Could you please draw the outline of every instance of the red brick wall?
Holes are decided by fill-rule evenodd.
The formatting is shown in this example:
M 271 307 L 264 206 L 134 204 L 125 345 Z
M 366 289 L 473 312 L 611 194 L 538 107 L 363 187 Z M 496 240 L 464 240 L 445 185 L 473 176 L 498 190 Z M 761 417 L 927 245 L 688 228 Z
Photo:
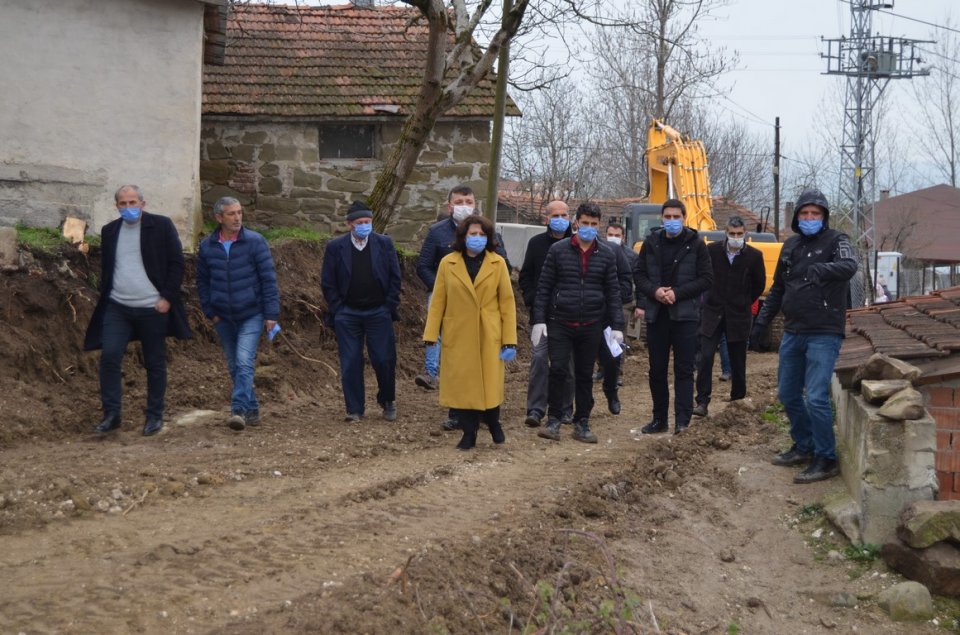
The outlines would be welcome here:
M 937 423 L 937 449 L 935 465 L 939 484 L 939 500 L 960 499 L 960 381 L 955 380 L 922 387 L 926 408 Z

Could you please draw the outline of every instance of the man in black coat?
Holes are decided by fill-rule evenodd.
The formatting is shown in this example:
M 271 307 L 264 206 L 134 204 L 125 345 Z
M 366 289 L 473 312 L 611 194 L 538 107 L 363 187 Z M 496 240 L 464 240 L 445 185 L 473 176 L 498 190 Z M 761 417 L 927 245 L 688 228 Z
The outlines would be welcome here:
M 169 218 L 144 212 L 146 204 L 140 187 L 125 184 L 115 192 L 115 202 L 121 217 L 104 226 L 101 231 L 102 266 L 100 296 L 86 333 L 84 350 L 102 349 L 99 374 L 103 418 L 94 431 L 101 434 L 117 430 L 121 425 L 122 379 L 122 362 L 129 341 L 140 339 L 144 366 L 147 373 L 147 403 L 143 436 L 152 436 L 162 430 L 166 384 L 165 338 L 170 335 L 187 340 L 191 335 L 181 297 L 181 287 L 184 271 L 184 259 L 178 233 Z
M 774 317 L 782 308 L 784 316 L 784 335 L 779 349 L 778 396 L 790 420 L 793 446 L 773 459 L 773 464 L 783 466 L 810 465 L 794 477 L 794 483 L 803 484 L 827 479 L 839 475 L 830 394 L 830 382 L 845 330 L 849 283 L 859 267 L 854 250 L 847 235 L 829 227 L 829 204 L 819 190 L 807 190 L 798 197 L 791 226 L 796 235 L 784 242 L 775 272 L 773 284 L 751 332 L 750 343 L 755 349 Z
M 554 200 L 547 204 L 543 218 L 548 230 L 530 238 L 526 248 L 523 264 L 519 274 L 519 285 L 524 303 L 530 314 L 530 325 L 534 324 L 533 319 L 534 304 L 541 271 L 549 250 L 552 245 L 572 235 L 569 213 L 569 207 L 564 201 Z M 525 424 L 530 427 L 539 427 L 547 409 L 549 373 L 548 337 L 544 337 L 532 348 L 528 383 Z M 573 368 L 571 363 L 565 390 L 566 398 L 560 421 L 571 423 L 573 414 Z
M 548 391 L 548 421 L 546 426 L 538 431 L 538 436 L 559 441 L 562 410 L 568 394 L 565 390 L 571 356 L 574 365 L 575 403 L 573 439 L 588 443 L 597 443 L 597 437 L 589 428 L 589 418 L 594 402 L 592 394 L 592 369 L 605 324 L 611 326 L 613 339 L 622 344 L 624 322 L 617 276 L 617 257 L 613 247 L 597 238 L 602 212 L 595 203 L 582 203 L 577 210 L 578 233 L 568 239 L 560 240 L 550 247 L 542 269 L 537 288 L 532 319 L 531 340 L 535 347 L 549 333 L 547 345 L 550 363 Z
M 730 401 L 742 399 L 746 396 L 746 355 L 752 317 L 751 312 L 752 305 L 762 293 L 767 280 L 762 252 L 746 243 L 746 228 L 741 216 L 732 216 L 727 223 L 725 240 L 708 245 L 707 250 L 711 260 L 714 279 L 713 284 L 706 296 L 699 329 L 700 357 L 696 380 L 697 404 L 692 413 L 695 416 L 707 416 L 712 393 L 712 373 L 714 357 L 721 340 L 725 333 L 730 357 L 732 379 Z
M 653 403 L 653 420 L 640 430 L 646 435 L 668 431 L 669 387 L 667 376 L 671 348 L 673 352 L 675 397 L 674 401 L 675 433 L 679 434 L 689 426 L 693 408 L 694 372 L 701 295 L 712 285 L 713 273 L 705 243 L 696 230 L 683 225 L 687 210 L 681 200 L 671 199 L 663 203 L 661 213 L 663 228 L 653 230 L 643 243 L 634 273 L 637 301 L 637 315 L 644 314 L 647 330 L 647 344 L 650 362 L 649 382 Z

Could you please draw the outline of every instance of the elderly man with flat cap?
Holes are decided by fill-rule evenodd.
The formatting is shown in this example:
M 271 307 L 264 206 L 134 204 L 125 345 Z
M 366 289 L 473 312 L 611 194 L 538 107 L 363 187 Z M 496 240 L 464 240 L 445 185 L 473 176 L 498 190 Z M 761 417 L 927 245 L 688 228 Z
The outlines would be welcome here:
M 367 351 L 378 382 L 377 404 L 383 409 L 383 419 L 394 422 L 397 417 L 395 394 L 396 343 L 393 321 L 397 321 L 401 284 L 401 275 L 398 257 L 393 241 L 387 236 L 373 232 L 372 211 L 364 202 L 356 201 L 350 207 L 346 217 L 350 232 L 327 243 L 322 267 L 321 288 L 328 305 L 326 323 L 334 328 L 338 345 L 342 387 L 346 404 L 346 422 L 358 422 L 365 414 L 365 400 L 363 347 L 366 340 Z

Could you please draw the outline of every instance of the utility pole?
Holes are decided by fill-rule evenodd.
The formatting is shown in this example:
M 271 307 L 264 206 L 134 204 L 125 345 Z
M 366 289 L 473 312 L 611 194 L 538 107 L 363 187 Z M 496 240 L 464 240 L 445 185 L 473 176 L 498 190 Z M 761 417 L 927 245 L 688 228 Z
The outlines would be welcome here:
M 875 142 L 873 125 L 875 120 L 873 109 L 890 80 L 929 74 L 929 70 L 919 68 L 920 59 L 914 47 L 923 41 L 871 34 L 874 11 L 893 9 L 894 0 L 840 0 L 850 6 L 851 18 L 850 36 L 826 40 L 829 52 L 820 55 L 828 61 L 827 75 L 841 75 L 847 77 L 844 111 L 843 135 L 841 144 L 840 191 L 842 199 L 835 214 L 836 226 L 849 232 L 860 253 L 861 272 L 866 271 L 866 275 L 859 275 L 851 286 L 852 306 L 863 306 L 871 296 L 876 282 L 870 278 L 875 250 L 874 220 L 875 180 Z
M 773 170 L 774 196 L 774 224 L 775 234 L 779 242 L 780 238 L 780 218 L 781 214 L 780 205 L 780 119 L 779 116 L 775 118 L 775 141 Z
M 503 43 L 499 52 L 497 77 L 495 97 L 495 105 L 488 176 L 486 217 L 496 223 L 498 203 L 499 179 L 506 105 L 506 95 L 509 67 L 509 39 Z M 513 5 L 513 0 L 503 0 L 503 21 L 506 22 Z

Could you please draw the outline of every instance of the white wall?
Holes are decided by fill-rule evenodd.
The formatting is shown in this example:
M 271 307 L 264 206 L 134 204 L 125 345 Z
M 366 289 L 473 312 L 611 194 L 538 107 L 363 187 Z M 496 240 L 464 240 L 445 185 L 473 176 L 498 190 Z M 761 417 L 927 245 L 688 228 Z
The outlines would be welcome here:
M 202 74 L 203 4 L 195 0 L 0 0 L 0 203 L 0 226 L 22 219 L 29 225 L 57 225 L 66 214 L 85 216 L 94 232 L 116 217 L 112 194 L 119 185 L 133 182 L 143 188 L 148 210 L 172 217 L 186 240 L 199 207 L 198 160 Z

